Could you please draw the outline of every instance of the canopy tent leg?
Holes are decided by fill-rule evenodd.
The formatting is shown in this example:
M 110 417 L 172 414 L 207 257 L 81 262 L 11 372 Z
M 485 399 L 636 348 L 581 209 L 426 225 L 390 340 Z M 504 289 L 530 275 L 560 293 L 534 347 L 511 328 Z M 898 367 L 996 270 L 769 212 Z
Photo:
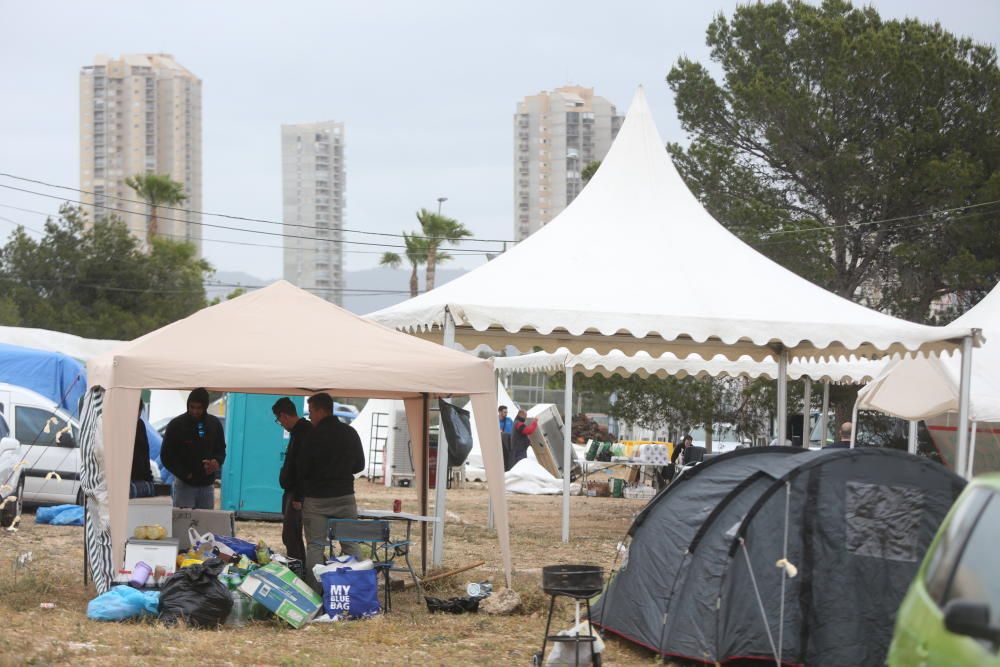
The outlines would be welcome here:
M 852 414 L 850 444 L 850 448 L 854 448 L 856 443 L 856 439 L 858 428 L 858 418 L 859 412 L 858 403 L 856 399 L 852 412 Z
M 825 446 L 828 438 L 828 417 L 830 393 L 830 385 L 829 380 L 824 380 L 823 385 L 823 396 L 820 420 L 820 447 Z
M 804 380 L 803 415 L 803 432 L 801 446 L 808 449 L 810 442 L 811 430 L 810 426 L 811 420 L 811 395 L 812 383 L 811 378 L 807 377 Z
M 959 410 L 957 426 L 958 439 L 955 472 L 968 478 L 969 446 L 969 413 L 973 338 L 969 336 L 962 339 L 961 372 L 959 394 Z
M 908 453 L 913 454 L 917 454 L 918 448 L 918 426 L 919 422 L 916 420 L 910 420 L 908 423 Z
M 435 506 L 435 515 L 438 521 L 434 524 L 433 531 L 432 564 L 435 568 L 443 563 L 443 549 L 446 506 L 446 491 L 449 474 L 448 451 L 447 442 L 444 429 L 439 417 L 439 422 L 437 446 L 437 458 Z M 455 325 L 454 320 L 450 313 L 446 310 L 442 345 L 452 350 L 455 346 Z
M 787 439 L 787 385 L 788 353 L 787 348 L 782 346 L 779 355 L 777 390 L 777 416 L 778 420 L 777 431 L 777 445 L 782 446 L 786 445 Z
M 966 478 L 971 479 L 974 475 L 974 463 L 976 442 L 977 430 L 977 422 L 972 420 L 971 427 L 970 445 L 969 449 L 968 464 L 966 474 Z
M 564 423 L 563 476 L 562 528 L 562 539 L 564 543 L 569 542 L 570 529 L 569 525 L 570 509 L 570 480 L 572 456 L 572 416 L 573 368 L 568 363 L 565 369 L 564 411 L 565 417 Z

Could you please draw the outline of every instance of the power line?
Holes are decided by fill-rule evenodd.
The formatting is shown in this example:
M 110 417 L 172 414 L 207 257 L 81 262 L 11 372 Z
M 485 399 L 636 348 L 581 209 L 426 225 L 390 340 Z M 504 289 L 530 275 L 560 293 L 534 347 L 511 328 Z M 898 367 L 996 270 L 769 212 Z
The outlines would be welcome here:
M 26 283 L 30 286 L 36 283 L 51 284 L 60 286 L 66 284 L 76 287 L 83 287 L 108 291 L 132 293 L 197 294 L 199 290 L 187 289 L 149 288 L 139 288 L 123 287 L 115 285 L 95 283 L 86 283 L 63 279 L 31 279 L 24 281 L 8 277 L 0 276 L 0 281 L 11 283 Z M 352 296 L 409 295 L 409 290 L 383 290 L 371 288 L 341 288 L 303 287 L 305 291 L 328 292 L 339 292 Z M 204 282 L 202 288 L 222 288 L 254 290 L 263 288 L 268 285 L 245 285 L 238 283 L 222 283 Z
M 312 229 L 314 226 L 241 216 L 231 214 L 207 212 L 179 207 L 160 205 L 156 207 L 162 209 L 241 221 Z M 65 190 L 93 196 L 114 199 L 120 202 L 132 203 L 149 206 L 148 202 L 120 197 L 108 194 L 98 194 L 94 192 L 68 186 L 55 184 L 40 180 L 0 172 L 1 176 L 24 182 L 28 182 L 47 187 Z M 397 238 L 403 238 L 403 234 L 390 233 L 346 228 L 341 228 L 339 231 L 377 236 Z M 516 243 L 508 239 L 495 239 L 467 238 L 462 242 Z M 412 235 L 411 238 L 426 240 L 449 241 L 447 238 Z M 90 206 L 97 206 L 93 204 L 83 204 Z
M 289 238 L 320 242 L 357 245 L 382 248 L 405 249 L 406 245 L 398 245 L 359 241 L 303 236 L 220 225 L 162 216 L 158 216 L 159 220 L 178 222 L 212 228 L 284 238 Z M 74 200 L 4 184 L 0 184 L 0 188 L 21 192 L 47 198 L 118 212 L 127 213 L 134 213 L 125 209 L 99 204 L 93 204 L 85 203 L 79 200 Z M 474 250 L 458 248 L 448 248 L 446 252 L 454 254 L 467 254 L 478 255 L 483 254 L 484 250 Z M 500 254 L 499 250 L 492 254 Z

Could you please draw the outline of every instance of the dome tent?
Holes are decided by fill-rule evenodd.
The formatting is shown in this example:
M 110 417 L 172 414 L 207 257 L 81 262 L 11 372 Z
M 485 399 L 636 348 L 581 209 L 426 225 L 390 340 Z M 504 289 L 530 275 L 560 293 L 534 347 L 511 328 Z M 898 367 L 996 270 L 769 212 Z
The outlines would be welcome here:
M 941 521 L 965 482 L 939 464 L 893 449 L 825 450 L 784 457 L 764 456 L 771 465 L 721 489 L 714 489 L 719 472 L 688 475 L 672 486 L 694 488 L 662 493 L 648 505 L 633 527 L 628 561 L 595 608 L 595 624 L 666 655 L 712 663 L 741 658 L 753 658 L 790 664 L 882 665 L 891 637 L 894 615 Z M 731 462 L 714 465 L 749 471 L 753 466 Z M 658 568 L 669 560 L 664 576 Z M 717 459 L 734 459 L 738 452 Z

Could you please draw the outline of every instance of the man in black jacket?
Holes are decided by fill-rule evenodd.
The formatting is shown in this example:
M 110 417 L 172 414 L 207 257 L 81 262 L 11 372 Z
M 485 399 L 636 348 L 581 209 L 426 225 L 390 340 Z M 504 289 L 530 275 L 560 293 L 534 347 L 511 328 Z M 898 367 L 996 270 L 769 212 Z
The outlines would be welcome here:
M 162 442 L 161 459 L 164 465 L 175 477 L 173 484 L 173 501 L 175 508 L 214 509 L 214 484 L 215 478 L 225 460 L 226 446 L 222 424 L 216 417 L 207 413 L 209 398 L 207 390 L 199 387 L 190 393 L 187 403 L 187 412 L 172 419 L 168 425 Z
M 279 473 L 279 483 L 284 491 L 282 502 L 283 521 L 282 540 L 286 550 L 286 555 L 299 561 L 300 575 L 304 572 L 306 553 L 303 538 L 302 511 L 303 493 L 299 485 L 298 462 L 304 445 L 304 441 L 312 429 L 312 424 L 307 420 L 299 417 L 294 403 L 288 397 L 282 397 L 272 407 L 275 419 L 289 434 L 289 440 L 282 467 Z
M 321 393 L 308 398 L 308 409 L 313 428 L 304 440 L 304 446 L 297 461 L 299 484 L 304 496 L 302 508 L 306 544 L 306 581 L 319 591 L 319 585 L 313 576 L 312 569 L 315 565 L 324 563 L 324 547 L 327 542 L 327 519 L 332 518 L 357 519 L 357 507 L 354 492 L 354 475 L 365 470 L 364 448 L 356 431 L 333 415 L 333 402 L 329 394 Z M 358 544 L 341 542 L 341 553 L 360 556 Z

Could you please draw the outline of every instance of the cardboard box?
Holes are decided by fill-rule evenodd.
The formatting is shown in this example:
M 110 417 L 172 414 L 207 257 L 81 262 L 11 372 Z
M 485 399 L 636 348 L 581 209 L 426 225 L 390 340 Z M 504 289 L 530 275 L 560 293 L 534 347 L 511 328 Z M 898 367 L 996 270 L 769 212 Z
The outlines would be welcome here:
M 129 539 L 126 544 L 125 551 L 125 563 L 120 573 L 130 575 L 137 562 L 145 562 L 155 571 L 158 566 L 163 567 L 167 576 L 174 573 L 176 569 L 176 560 L 178 552 L 178 539 L 168 538 L 161 540 L 145 540 Z
M 220 510 L 202 510 L 178 508 L 174 508 L 172 514 L 172 535 L 179 540 L 180 549 L 186 550 L 191 546 L 188 535 L 188 529 L 192 527 L 200 534 L 209 532 L 219 535 L 231 537 L 235 536 L 235 521 L 233 512 Z
M 300 628 L 312 618 L 322 606 L 322 598 L 302 580 L 286 567 L 277 563 L 270 563 L 262 568 L 252 571 L 237 589 L 249 596 L 295 628 Z
M 138 498 L 129 500 L 127 527 L 127 536 L 132 537 L 137 526 L 144 525 L 159 525 L 165 528 L 167 537 L 172 537 L 173 509 L 172 500 L 169 496 L 165 497 Z

